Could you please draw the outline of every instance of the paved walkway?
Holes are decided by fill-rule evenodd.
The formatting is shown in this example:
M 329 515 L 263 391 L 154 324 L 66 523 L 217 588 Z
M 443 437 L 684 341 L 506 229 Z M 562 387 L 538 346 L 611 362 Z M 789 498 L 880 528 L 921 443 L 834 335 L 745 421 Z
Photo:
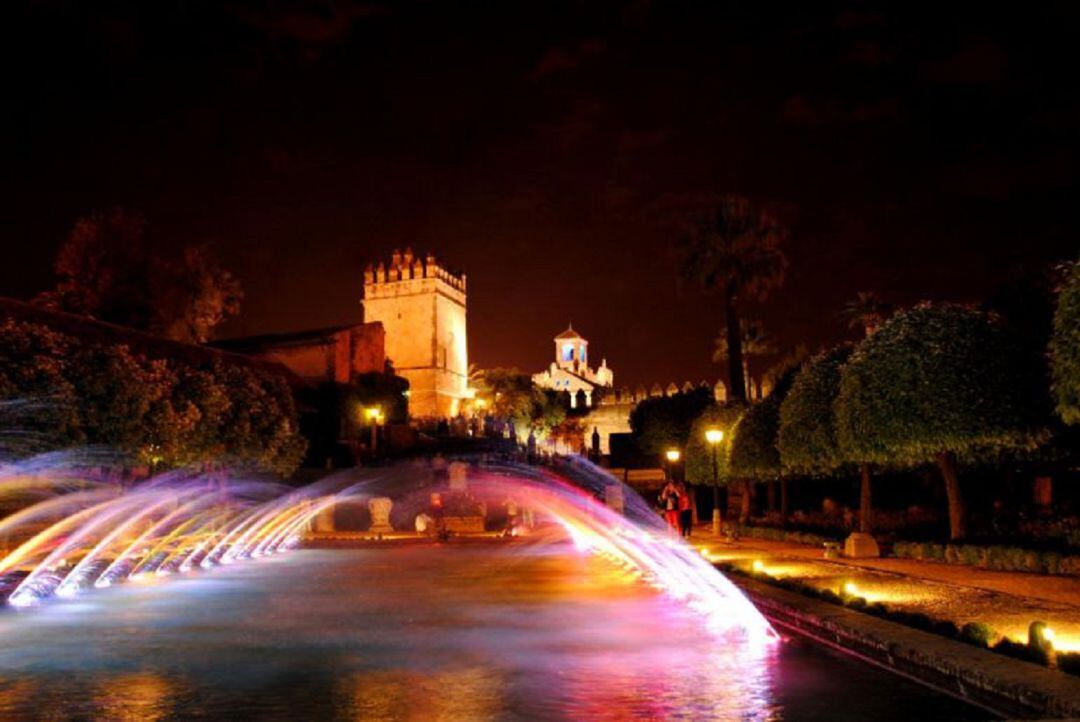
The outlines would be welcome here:
M 819 546 L 745 538 L 732 544 L 712 535 L 710 525 L 700 525 L 694 529 L 693 543 L 707 553 L 711 560 L 732 562 L 749 568 L 757 562 L 764 572 L 776 577 L 793 577 L 822 588 L 839 591 L 849 584 L 855 585 L 856 593 L 872 602 L 881 601 L 894 608 L 923 612 L 937 618 L 950 619 L 958 624 L 982 622 L 1015 639 L 1026 641 L 1028 624 L 1037 619 L 1045 622 L 1056 632 L 1058 649 L 1080 650 L 1080 578 L 994 571 L 965 566 L 896 558 L 825 560 Z

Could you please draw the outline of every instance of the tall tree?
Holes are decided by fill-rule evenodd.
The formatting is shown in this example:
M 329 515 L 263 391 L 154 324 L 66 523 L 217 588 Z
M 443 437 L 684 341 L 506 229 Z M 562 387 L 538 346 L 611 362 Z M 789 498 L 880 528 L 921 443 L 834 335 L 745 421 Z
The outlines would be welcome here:
M 782 283 L 788 261 L 780 247 L 787 231 L 771 214 L 753 205 L 744 196 L 728 195 L 721 198 L 712 210 L 689 217 L 678 241 L 680 260 L 680 275 L 685 280 L 699 284 L 705 291 L 720 293 L 723 299 L 728 352 L 727 357 L 730 394 L 733 400 L 746 402 L 740 305 L 745 300 L 764 299 L 770 291 Z
M 841 371 L 840 390 L 835 403 L 837 438 L 846 457 L 856 462 L 913 465 L 937 462 L 944 480 L 949 507 L 950 537 L 955 540 L 966 536 L 966 513 L 958 475 L 958 462 L 993 458 L 1002 450 L 1034 448 L 1045 437 L 1043 403 L 1016 382 L 1031 366 L 1019 345 L 998 317 L 958 305 L 922 304 L 893 316 L 859 345 Z
M 781 405 L 778 447 L 784 472 L 820 477 L 830 475 L 848 467 L 842 450 L 837 442 L 834 403 L 839 392 L 841 369 L 852 353 L 852 346 L 844 345 L 821 354 L 811 359 L 796 377 L 790 391 Z M 872 502 L 869 463 L 861 463 L 860 468 L 860 532 L 872 533 Z
M 1065 275 L 1060 287 L 1053 323 L 1053 334 L 1050 347 L 1052 363 L 1053 389 L 1058 413 L 1067 424 L 1080 424 L 1080 260 L 1065 267 Z
M 153 330 L 170 339 L 192 343 L 203 343 L 210 340 L 215 328 L 230 316 L 238 313 L 243 295 L 239 282 L 231 273 L 218 266 L 205 246 L 192 246 L 184 249 L 180 259 L 173 262 L 163 262 L 158 275 L 164 274 L 170 280 L 158 284 L 153 316 Z
M 733 428 L 729 456 L 729 467 L 731 475 L 744 480 L 740 521 L 745 522 L 749 516 L 752 485 L 753 481 L 766 482 L 781 481 L 781 511 L 786 517 L 787 507 L 786 476 L 782 467 L 778 444 L 781 405 L 788 394 L 799 369 L 794 367 L 783 374 L 769 395 L 762 401 L 749 407 Z
M 98 211 L 77 220 L 58 253 L 54 266 L 57 279 L 57 288 L 41 295 L 37 301 L 48 307 L 140 329 L 148 328 L 152 319 L 152 278 L 144 241 L 145 221 L 143 217 L 119 207 L 107 212 Z
M 145 220 L 140 216 L 118 208 L 107 213 L 97 212 L 78 220 L 58 253 L 55 268 L 58 279 L 56 289 L 40 295 L 37 302 L 48 307 L 146 331 L 184 342 L 199 343 L 209 340 L 214 329 L 228 317 L 237 313 L 242 295 L 238 280 L 214 261 L 205 246 L 190 246 L 182 249 L 178 257 L 170 258 L 149 253 L 145 240 Z
M 755 320 L 741 319 L 742 329 L 741 338 L 742 364 L 746 396 L 751 396 L 752 378 L 750 363 L 750 359 L 776 354 L 777 349 L 774 337 L 765 328 L 761 321 Z M 714 342 L 713 362 L 726 363 L 729 358 L 729 344 L 726 326 Z

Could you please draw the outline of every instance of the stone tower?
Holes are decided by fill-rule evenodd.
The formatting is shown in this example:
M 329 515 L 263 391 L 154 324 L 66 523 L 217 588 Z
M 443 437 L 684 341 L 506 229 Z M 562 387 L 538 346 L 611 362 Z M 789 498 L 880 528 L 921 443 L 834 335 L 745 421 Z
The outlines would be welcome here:
M 381 322 L 385 330 L 386 356 L 392 363 L 397 374 L 410 382 L 409 412 L 415 418 L 447 418 L 458 414 L 461 401 L 468 396 L 468 369 L 466 323 L 466 276 L 448 271 L 430 253 L 423 259 L 413 255 L 410 248 L 403 253 L 395 249 L 389 266 L 383 263 L 365 268 L 363 305 L 365 322 Z

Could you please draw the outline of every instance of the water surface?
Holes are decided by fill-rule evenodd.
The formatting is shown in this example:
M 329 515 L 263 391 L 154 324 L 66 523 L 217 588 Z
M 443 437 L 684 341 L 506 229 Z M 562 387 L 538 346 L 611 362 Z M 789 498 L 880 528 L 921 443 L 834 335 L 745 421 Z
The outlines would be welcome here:
M 977 720 L 989 715 L 905 680 L 793 640 L 779 645 L 755 646 L 705 635 L 695 614 L 598 559 L 576 554 L 570 545 L 450 545 L 301 551 L 157 582 L 122 585 L 24 611 L 0 612 L 0 719 L 105 719 L 430 720 L 599 719 Z

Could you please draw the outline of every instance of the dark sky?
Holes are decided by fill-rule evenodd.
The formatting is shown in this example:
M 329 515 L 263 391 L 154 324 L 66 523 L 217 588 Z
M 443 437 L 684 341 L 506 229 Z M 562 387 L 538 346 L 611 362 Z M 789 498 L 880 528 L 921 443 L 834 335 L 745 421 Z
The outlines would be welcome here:
M 228 335 L 284 330 L 357 320 L 363 265 L 401 245 L 435 253 L 469 274 L 470 355 L 476 363 L 540 370 L 552 355 L 551 338 L 571 320 L 616 371 L 616 384 L 718 377 L 709 355 L 721 316 L 715 300 L 677 286 L 670 248 L 672 215 L 710 193 L 740 191 L 778 210 L 790 228 L 786 286 L 754 311 L 785 345 L 825 343 L 846 334 L 836 310 L 859 290 L 873 290 L 900 304 L 926 298 L 977 299 L 1014 274 L 1077 254 L 1079 243 L 1080 84 L 1076 82 L 1080 5 L 1069 3 L 875 8 L 865 3 L 803 3 L 794 11 L 772 3 L 666 2 L 406 3 L 142 0 L 131 2 L 9 2 L 3 18 L 2 255 L 0 294 L 27 298 L 51 284 L 51 257 L 77 216 L 121 204 L 147 216 L 151 240 L 162 245 L 209 243 L 243 282 L 247 294 L 242 317 L 224 330 Z

